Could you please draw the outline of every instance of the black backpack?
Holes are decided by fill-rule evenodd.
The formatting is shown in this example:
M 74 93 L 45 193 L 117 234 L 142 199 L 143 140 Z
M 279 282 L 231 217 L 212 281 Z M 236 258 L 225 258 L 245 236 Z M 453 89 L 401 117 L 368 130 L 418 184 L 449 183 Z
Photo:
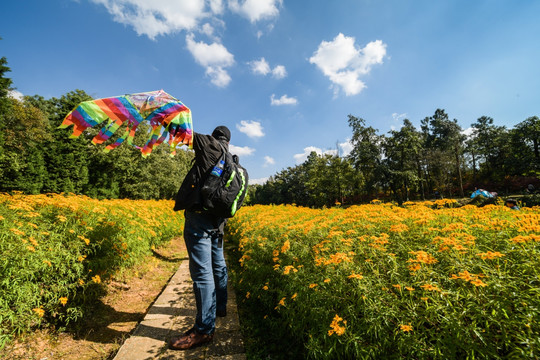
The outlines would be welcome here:
M 238 156 L 233 155 L 222 146 L 222 154 L 216 165 L 221 161 L 224 161 L 223 171 L 220 176 L 216 176 L 211 173 L 208 174 L 201 189 L 202 205 L 204 209 L 217 216 L 224 218 L 229 218 L 234 216 L 237 211 L 242 205 L 248 190 L 248 172 L 239 163 Z

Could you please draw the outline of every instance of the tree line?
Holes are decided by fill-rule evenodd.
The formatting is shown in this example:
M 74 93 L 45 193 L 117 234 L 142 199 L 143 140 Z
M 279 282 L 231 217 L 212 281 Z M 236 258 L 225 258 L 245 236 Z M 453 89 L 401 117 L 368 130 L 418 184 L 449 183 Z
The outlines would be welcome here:
M 485 116 L 478 118 L 467 132 L 442 109 L 437 109 L 434 114 L 421 120 L 420 129 L 416 128 L 409 119 L 404 119 L 400 129 L 381 134 L 363 119 L 352 115 L 348 115 L 348 124 L 352 131 L 351 141 L 352 151 L 345 157 L 327 154 L 318 155 L 313 151 L 304 163 L 283 170 L 273 176 L 263 185 L 256 186 L 252 191 L 252 202 L 264 204 L 294 204 L 316 207 L 358 203 L 377 198 L 391 199 L 399 203 L 411 200 L 423 200 L 444 197 L 466 197 L 478 187 L 504 194 L 522 192 L 529 184 L 538 187 L 540 170 L 539 144 L 540 140 L 540 119 L 536 116 L 529 117 L 512 128 L 495 125 L 492 118 Z
M 108 153 L 103 153 L 104 145 L 93 145 L 90 141 L 100 129 L 88 129 L 77 139 L 69 139 L 73 128 L 63 129 L 58 128 L 67 114 L 82 102 L 93 99 L 82 90 L 71 91 L 58 98 L 46 99 L 39 95 L 25 96 L 20 100 L 9 96 L 13 81 L 5 75 L 10 71 L 6 58 L 2 57 L 0 61 L 0 192 L 9 192 L 20 191 L 28 194 L 51 193 L 77 193 L 99 198 L 167 199 L 173 198 L 190 166 L 194 154 L 190 151 L 177 151 L 177 156 L 171 157 L 166 146 L 160 146 L 154 149 L 150 156 L 143 158 L 136 148 L 124 145 L 119 147 Z M 135 145 L 142 146 L 148 138 L 148 128 L 140 125 L 134 140 Z

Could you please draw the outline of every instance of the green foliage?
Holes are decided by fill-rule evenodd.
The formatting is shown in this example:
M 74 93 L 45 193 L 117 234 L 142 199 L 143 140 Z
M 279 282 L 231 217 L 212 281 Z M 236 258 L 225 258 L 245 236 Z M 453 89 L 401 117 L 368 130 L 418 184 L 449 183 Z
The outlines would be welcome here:
M 180 235 L 184 217 L 172 210 L 173 204 L 169 201 L 94 200 L 83 196 L 41 195 L 34 196 L 14 195 L 0 195 L 0 251 L 2 255 L 0 262 L 0 347 L 14 334 L 22 333 L 42 324 L 54 324 L 60 327 L 76 321 L 85 315 L 85 308 L 103 294 L 103 281 L 113 275 L 120 269 L 127 268 L 151 253 L 151 248 Z
M 328 206 L 350 202 L 352 197 L 361 184 L 361 180 L 351 163 L 349 159 L 327 154 L 320 156 L 313 152 L 308 156 L 307 161 L 298 166 L 284 170 L 270 179 L 263 185 L 255 188 L 252 203 L 271 204 L 293 203 L 304 206 L 313 206 L 317 207 Z

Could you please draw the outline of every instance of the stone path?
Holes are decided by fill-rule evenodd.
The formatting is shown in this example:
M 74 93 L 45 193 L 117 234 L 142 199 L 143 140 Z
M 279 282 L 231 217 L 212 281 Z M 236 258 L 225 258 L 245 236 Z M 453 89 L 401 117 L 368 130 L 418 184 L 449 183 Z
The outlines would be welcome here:
M 227 313 L 226 318 L 216 318 L 216 329 L 213 341 L 206 345 L 194 349 L 182 351 L 168 349 L 167 342 L 172 336 L 183 333 L 193 326 L 196 314 L 196 308 L 191 279 L 189 275 L 188 260 L 184 260 L 162 293 L 152 306 L 144 319 L 137 327 L 131 337 L 127 339 L 113 360 L 153 360 L 207 359 L 242 360 L 246 359 L 244 351 L 243 339 L 241 335 L 234 291 L 229 286 Z

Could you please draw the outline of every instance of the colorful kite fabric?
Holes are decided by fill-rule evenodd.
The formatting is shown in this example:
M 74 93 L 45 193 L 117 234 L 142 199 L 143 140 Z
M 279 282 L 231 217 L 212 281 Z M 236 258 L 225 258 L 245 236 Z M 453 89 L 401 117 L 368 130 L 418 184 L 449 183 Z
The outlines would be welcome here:
M 141 150 L 143 156 L 149 155 L 154 147 L 160 144 L 167 139 L 174 156 L 177 144 L 185 144 L 191 147 L 193 134 L 191 113 L 190 109 L 177 99 L 162 90 L 107 98 L 83 102 L 66 116 L 59 128 L 65 128 L 74 124 L 73 134 L 69 137 L 75 138 L 88 128 L 107 122 L 92 140 L 93 144 L 100 144 L 108 140 L 123 124 L 126 128 L 125 133 L 104 149 L 107 152 L 117 147 L 127 139 L 127 143 Z M 138 126 L 144 122 L 151 126 L 150 140 L 141 148 L 133 144 L 133 139 Z

